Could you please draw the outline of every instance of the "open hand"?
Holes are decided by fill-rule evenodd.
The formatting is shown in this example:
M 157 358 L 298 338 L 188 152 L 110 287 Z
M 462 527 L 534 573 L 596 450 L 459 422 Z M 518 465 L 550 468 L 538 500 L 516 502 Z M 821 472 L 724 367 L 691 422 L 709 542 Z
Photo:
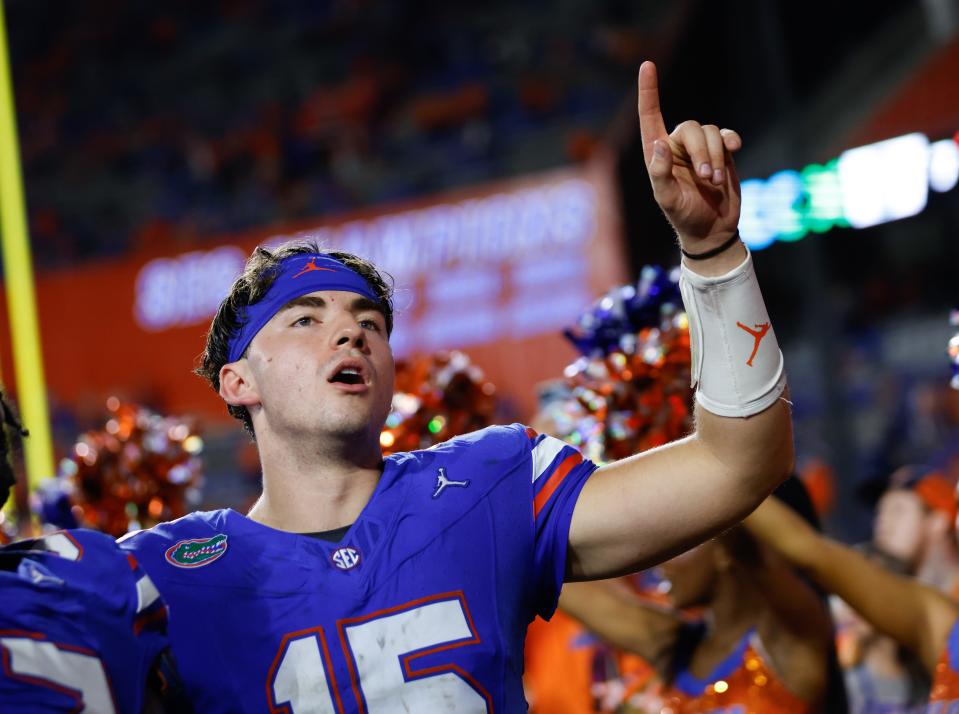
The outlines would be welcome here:
M 660 106 L 656 66 L 647 60 L 640 68 L 638 110 L 644 157 L 656 200 L 677 232 L 683 248 L 692 253 L 703 253 L 725 242 L 737 228 L 740 212 L 740 188 L 732 156 L 742 145 L 741 139 L 735 131 L 688 120 L 677 126 L 671 134 L 667 134 Z

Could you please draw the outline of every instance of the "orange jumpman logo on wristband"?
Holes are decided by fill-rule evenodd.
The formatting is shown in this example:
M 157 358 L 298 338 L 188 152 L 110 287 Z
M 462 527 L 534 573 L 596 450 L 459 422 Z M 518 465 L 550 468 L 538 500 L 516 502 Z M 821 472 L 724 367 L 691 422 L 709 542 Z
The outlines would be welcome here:
M 755 343 L 751 354 L 746 363 L 748 366 L 752 367 L 753 360 L 757 352 L 761 342 L 766 335 L 770 328 L 770 323 L 754 324 L 755 330 L 748 327 L 737 321 L 736 325 L 754 337 Z

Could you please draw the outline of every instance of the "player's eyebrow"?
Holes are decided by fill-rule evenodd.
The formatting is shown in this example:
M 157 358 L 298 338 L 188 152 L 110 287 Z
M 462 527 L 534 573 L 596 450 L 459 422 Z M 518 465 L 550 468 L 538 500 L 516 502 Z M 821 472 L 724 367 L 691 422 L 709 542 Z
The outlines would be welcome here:
M 390 323 L 386 310 L 382 304 L 366 297 L 361 296 L 352 301 L 351 310 L 354 315 L 363 312 L 371 311 L 377 313 L 382 319 L 386 328 L 390 328 Z
M 370 310 L 383 314 L 383 309 L 380 304 L 366 297 L 360 296 L 353 301 L 351 305 L 351 310 L 354 312 L 360 312 Z
M 320 308 L 326 307 L 327 303 L 323 298 L 316 296 L 305 295 L 293 299 L 286 303 L 278 312 L 283 312 L 297 307 Z

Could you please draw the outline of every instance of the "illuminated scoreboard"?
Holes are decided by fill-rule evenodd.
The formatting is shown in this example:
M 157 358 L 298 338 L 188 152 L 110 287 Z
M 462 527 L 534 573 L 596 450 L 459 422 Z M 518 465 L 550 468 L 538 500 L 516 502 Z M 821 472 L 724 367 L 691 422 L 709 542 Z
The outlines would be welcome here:
M 959 179 L 959 137 L 932 142 L 922 133 L 914 133 L 851 149 L 823 165 L 812 164 L 799 171 L 783 170 L 766 179 L 751 179 L 742 182 L 742 211 L 740 230 L 743 240 L 754 250 L 762 250 L 777 241 L 787 242 L 799 240 L 811 232 L 822 233 L 834 227 L 864 228 L 916 215 L 925 208 L 930 190 L 944 193 L 955 188 Z

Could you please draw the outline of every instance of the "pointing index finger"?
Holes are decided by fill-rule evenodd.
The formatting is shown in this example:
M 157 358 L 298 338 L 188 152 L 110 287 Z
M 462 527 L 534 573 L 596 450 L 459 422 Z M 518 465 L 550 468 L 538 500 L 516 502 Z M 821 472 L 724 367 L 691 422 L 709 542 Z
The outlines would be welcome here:
M 638 110 L 640 127 L 644 156 L 647 166 L 653 161 L 653 145 L 656 140 L 666 140 L 668 136 L 660 107 L 657 72 L 654 62 L 644 61 L 640 67 L 638 83 Z

